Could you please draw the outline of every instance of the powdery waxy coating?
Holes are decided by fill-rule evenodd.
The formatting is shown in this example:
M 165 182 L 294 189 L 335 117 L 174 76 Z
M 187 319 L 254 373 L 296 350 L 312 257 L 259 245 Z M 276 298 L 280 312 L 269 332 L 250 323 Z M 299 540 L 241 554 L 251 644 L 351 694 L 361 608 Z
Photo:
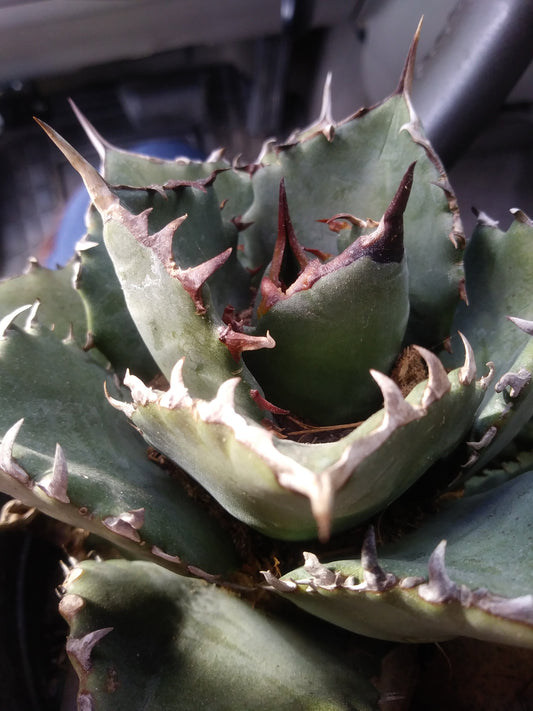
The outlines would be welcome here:
M 376 414 L 364 433 L 356 431 L 342 440 L 328 445 L 289 445 L 276 438 L 271 430 L 258 425 L 235 411 L 234 394 L 239 379 L 230 379 L 223 384 L 212 402 L 195 399 L 190 396 L 182 378 L 183 360 L 177 363 L 171 374 L 169 391 L 163 392 L 147 387 L 135 376 L 127 374 L 125 381 L 133 397 L 132 403 L 110 399 L 111 403 L 126 414 L 140 429 L 151 444 L 171 458 L 182 461 L 204 487 L 235 516 L 265 532 L 287 538 L 305 538 L 311 534 L 313 515 L 321 539 L 326 541 L 332 528 L 345 527 L 368 516 L 369 510 L 378 510 L 390 491 L 376 483 L 363 498 L 363 510 L 360 509 L 357 479 L 367 491 L 367 478 L 374 469 L 389 471 L 394 460 L 398 487 L 406 488 L 419 474 L 421 465 L 416 456 L 399 465 L 396 447 L 391 449 L 390 459 L 382 460 L 381 450 L 385 442 L 398 438 L 398 449 L 411 438 L 410 423 L 422 423 L 427 416 L 428 437 L 435 439 L 435 424 L 450 416 L 450 432 L 463 432 L 488 383 L 476 383 L 475 362 L 465 339 L 465 364 L 454 374 L 453 383 L 436 356 L 425 349 L 417 348 L 428 366 L 429 378 L 422 388 L 405 400 L 396 384 L 382 373 L 372 370 L 372 376 L 380 387 L 384 401 L 384 409 Z M 217 476 L 210 477 L 210 468 L 225 462 L 225 479 L 223 489 Z M 315 469 L 306 462 L 316 448 L 323 466 Z M 195 429 L 204 443 L 205 456 L 200 452 L 193 435 Z M 436 451 L 449 444 L 438 433 Z M 286 507 L 291 508 L 291 520 L 284 523 Z M 243 500 L 237 493 L 246 486 L 247 496 Z M 248 476 L 252 461 L 256 473 L 253 479 Z M 309 500 L 310 510 L 305 505 L 305 501 L 293 494 L 302 495 Z M 233 454 L 229 447 L 230 441 L 237 448 Z M 247 461 L 244 469 L 239 461 Z M 421 466 L 428 467 L 427 459 Z
M 358 238 L 338 255 L 324 262 L 318 258 L 308 259 L 293 230 L 283 180 L 280 185 L 278 236 L 271 265 L 260 284 L 261 299 L 257 309 L 257 324 L 253 328 L 253 334 L 268 333 L 275 341 L 275 348 L 246 353 L 244 360 L 264 389 L 268 401 L 321 425 L 359 421 L 379 406 L 380 393 L 368 372 L 372 369 L 388 372 L 401 349 L 409 314 L 408 278 L 403 241 L 403 216 L 412 187 L 414 163 L 405 173 L 395 194 L 375 230 Z M 299 266 L 291 268 L 291 262 Z
M 379 514 L 442 457 L 451 477 L 458 474 L 465 443 L 473 455 L 461 470 L 467 476 L 496 455 L 533 415 L 533 351 L 528 306 L 511 301 L 505 314 L 524 332 L 516 357 L 507 359 L 505 339 L 492 329 L 501 314 L 491 315 L 488 331 L 488 374 L 475 379 L 479 324 L 466 317 L 463 344 L 446 370 L 436 352 L 450 335 L 453 312 L 465 292 L 461 262 L 464 241 L 455 199 L 441 165 L 424 136 L 409 97 L 416 37 L 396 93 L 385 102 L 337 124 L 331 118 L 327 86 L 320 121 L 282 144 L 268 143 L 255 163 L 245 166 L 212 155 L 207 162 L 155 161 L 112 148 L 81 118 L 104 163 L 103 177 L 49 127 L 42 126 L 84 178 L 93 201 L 87 238 L 81 243 L 76 281 L 88 310 L 88 347 L 100 348 L 132 396 L 78 349 L 81 318 L 60 343 L 47 316 L 40 324 L 36 306 L 12 304 L 0 322 L 0 364 L 6 392 L 1 391 L 0 489 L 51 515 L 105 537 L 141 561 L 87 562 L 68 573 L 61 609 L 72 630 L 67 647 L 80 676 L 79 709 L 104 708 L 135 681 L 149 696 L 155 687 L 149 661 L 134 674 L 129 632 L 148 644 L 154 659 L 164 647 L 154 628 L 179 645 L 189 610 L 187 600 L 210 600 L 210 614 L 193 615 L 192 646 L 166 676 L 167 657 L 157 664 L 158 686 L 181 704 L 183 687 L 175 675 L 191 661 L 219 622 L 227 625 L 207 659 L 201 657 L 199 675 L 208 686 L 214 660 L 229 660 L 246 617 L 248 635 L 226 671 L 241 681 L 242 660 L 270 638 L 268 661 L 275 660 L 271 687 L 278 691 L 281 668 L 275 655 L 283 647 L 298 680 L 304 662 L 274 623 L 240 600 L 224 597 L 218 586 L 248 587 L 228 581 L 236 565 L 233 545 L 209 518 L 195 517 L 187 506 L 206 514 L 196 500 L 181 501 L 182 485 L 145 458 L 146 442 L 190 473 L 232 515 L 270 537 L 292 540 L 327 537 Z M 305 568 L 277 577 L 284 561 L 264 573 L 267 588 L 318 616 L 357 633 L 400 641 L 433 641 L 461 635 L 533 648 L 533 608 L 529 527 L 531 463 L 521 452 L 512 471 L 521 475 L 487 492 L 465 491 L 465 496 L 431 516 L 417 532 L 379 550 L 370 527 L 358 560 L 323 564 L 314 553 L 304 552 Z M 360 299 L 365 315 L 374 301 L 384 309 L 369 327 L 369 334 L 401 324 L 385 364 L 371 357 L 362 368 L 378 399 L 361 414 L 362 425 L 333 443 L 309 444 L 281 439 L 272 432 L 275 415 L 290 414 L 273 387 L 288 368 L 279 363 L 270 371 L 271 385 L 257 364 L 281 352 L 285 335 L 275 319 L 285 309 L 317 295 L 330 322 L 338 304 L 327 291 L 339 291 L 343 277 L 359 268 Z M 428 376 L 406 396 L 388 373 L 404 342 L 415 344 Z M 532 222 L 518 210 L 511 234 L 527 243 Z M 47 428 L 61 424 L 47 440 L 35 416 L 47 410 Z M 264 680 L 264 666 L 252 663 L 252 679 L 241 692 Z M 319 657 L 302 691 L 305 698 L 324 661 Z M 379 289 L 398 276 L 398 299 Z M 331 422 L 355 418 L 333 405 Z M 340 687 L 327 672 L 325 699 Z M 509 274 L 494 281 L 509 296 Z M 39 387 L 38 375 L 53 383 L 53 394 Z M 192 702 L 196 709 L 201 685 L 194 684 Z M 63 420 L 84 423 L 80 433 Z M 337 363 L 326 358 L 326 371 L 335 371 Z M 48 278 L 33 265 L 39 284 Z M 356 308 L 351 281 L 345 289 Z M 341 389 L 337 401 L 353 400 Z M 341 356 L 354 353 L 341 342 Z M 47 366 L 61 362 L 60 375 Z M 490 261 L 480 254 L 480 271 Z M 197 633 L 206 620 L 210 633 Z M 100 385 L 108 382 L 107 402 Z
M 295 604 L 336 624 L 359 633 L 404 642 L 413 641 L 412 626 L 417 627 L 416 640 L 447 639 L 455 635 L 468 633 L 477 638 L 496 642 L 505 640 L 509 643 L 533 648 L 533 594 L 528 594 L 513 598 L 506 598 L 481 588 L 473 589 L 453 582 L 447 571 L 445 563 L 446 541 L 442 540 L 429 557 L 427 577 L 400 577 L 382 568 L 378 560 L 374 530 L 371 526 L 367 531 L 361 554 L 360 563 L 341 561 L 322 565 L 314 554 L 304 552 L 305 566 L 279 579 L 267 570 L 263 573 L 267 586 L 292 600 Z M 379 605 L 383 620 L 373 616 L 371 621 L 367 616 L 377 597 L 382 598 Z M 442 611 L 439 616 L 434 613 L 438 606 Z M 394 609 L 398 614 L 394 622 Z

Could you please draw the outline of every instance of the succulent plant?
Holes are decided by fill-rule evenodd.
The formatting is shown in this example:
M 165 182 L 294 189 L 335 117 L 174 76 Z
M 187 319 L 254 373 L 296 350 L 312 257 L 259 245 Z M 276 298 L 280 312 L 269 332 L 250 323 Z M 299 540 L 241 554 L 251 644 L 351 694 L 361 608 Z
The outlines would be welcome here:
M 366 672 L 340 655 L 336 627 L 382 640 L 429 642 L 461 636 L 533 648 L 533 556 L 530 535 L 533 341 L 529 252 L 533 222 L 519 210 L 506 234 L 480 212 L 478 226 L 466 246 L 454 192 L 413 110 L 409 93 L 416 51 L 415 38 L 396 92 L 382 103 L 336 124 L 330 116 L 327 86 L 320 120 L 281 143 L 268 142 L 254 164 L 229 163 L 218 152 L 204 162 L 154 159 L 114 148 L 75 110 L 102 159 L 101 175 L 49 126 L 40 124 L 82 177 L 93 202 L 75 261 L 53 272 L 32 261 L 26 274 L 0 284 L 0 490 L 29 507 L 108 540 L 126 559 L 74 561 L 63 586 L 60 610 L 70 627 L 67 649 L 80 678 L 79 709 L 274 708 L 377 709 L 377 694 Z M 311 614 L 276 620 L 271 599 L 287 600 Z M 335 550 L 349 540 L 349 559 L 336 560 Z

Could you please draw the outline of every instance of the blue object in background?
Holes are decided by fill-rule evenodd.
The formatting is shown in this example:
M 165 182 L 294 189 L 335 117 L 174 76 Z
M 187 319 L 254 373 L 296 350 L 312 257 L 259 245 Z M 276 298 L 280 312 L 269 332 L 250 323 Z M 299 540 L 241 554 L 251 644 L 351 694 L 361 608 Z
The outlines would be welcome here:
M 65 265 L 74 255 L 76 244 L 86 233 L 85 217 L 90 201 L 86 188 L 83 184 L 75 192 L 67 204 L 62 219 L 55 236 L 52 250 L 45 262 L 45 266 L 52 269 Z M 183 157 L 195 160 L 202 160 L 204 156 L 200 151 L 183 142 L 169 139 L 152 139 L 135 145 L 132 149 L 133 152 L 140 153 L 163 159 L 173 159 L 177 157 Z

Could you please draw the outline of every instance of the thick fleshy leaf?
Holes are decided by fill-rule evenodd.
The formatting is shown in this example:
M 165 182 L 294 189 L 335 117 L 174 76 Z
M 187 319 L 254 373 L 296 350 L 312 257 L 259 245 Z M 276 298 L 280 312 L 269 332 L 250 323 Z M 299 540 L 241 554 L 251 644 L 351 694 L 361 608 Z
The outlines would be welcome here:
M 150 379 L 158 372 L 158 368 L 143 341 L 126 307 L 125 300 L 111 260 L 103 243 L 103 227 L 101 218 L 92 206 L 87 215 L 88 234 L 77 244 L 80 263 L 76 279 L 76 286 L 86 308 L 90 344 L 103 352 L 116 371 L 123 375 L 127 367 L 140 377 Z
M 178 157 L 173 160 L 162 159 L 123 150 L 111 144 L 100 135 L 84 115 L 72 104 L 77 117 L 100 157 L 103 177 L 112 185 L 125 185 L 136 188 L 144 188 L 151 185 L 159 187 L 167 183 L 174 183 L 180 181 L 200 181 L 208 178 L 215 171 L 219 172 L 215 188 L 218 204 L 227 220 L 240 217 L 252 202 L 252 189 L 249 172 L 243 169 L 234 168 L 222 157 L 223 151 L 217 151 L 205 161 L 192 160 L 188 158 Z
M 533 390 L 531 383 L 533 372 L 533 322 L 533 308 L 528 286 L 533 281 L 533 262 L 530 257 L 533 240 L 533 224 L 521 211 L 515 211 L 515 219 L 506 233 L 499 230 L 497 226 L 482 215 L 467 248 L 465 259 L 469 305 L 461 304 L 453 324 L 466 335 L 473 347 L 478 365 L 492 360 L 494 367 L 493 386 L 488 389 L 474 423 L 471 438 L 473 442 L 471 465 L 464 473 L 471 474 L 480 470 L 504 448 L 518 433 L 533 415 Z
M 533 549 L 530 526 L 533 485 L 533 471 L 486 492 L 474 493 L 450 504 L 413 534 L 403 537 L 399 542 L 383 547 L 378 560 L 372 531 L 368 534 L 360 560 L 335 562 L 321 565 L 313 555 L 308 555 L 306 567 L 289 573 L 279 581 L 267 574 L 267 579 L 279 592 L 304 609 L 329 621 L 358 633 L 380 638 L 408 642 L 428 642 L 463 636 L 513 645 L 533 648 Z
M 212 573 L 226 571 L 235 564 L 232 543 L 222 530 L 187 495 L 176 481 L 147 457 L 146 445 L 125 419 L 105 401 L 104 384 L 112 391 L 116 389 L 108 373 L 72 342 L 62 342 L 45 328 L 35 325 L 22 330 L 14 326 L 8 327 L 0 341 L 0 430 L 2 436 L 0 470 L 0 489 L 30 506 L 35 506 L 51 516 L 97 533 L 136 556 L 153 560 L 188 575 L 188 563 Z
M 323 222 L 338 213 L 349 213 L 360 218 L 379 220 L 409 165 L 417 161 L 416 176 L 404 220 L 405 245 L 410 278 L 410 309 L 409 341 L 435 347 L 450 335 L 451 320 L 459 298 L 463 275 L 462 262 L 463 234 L 454 195 L 439 161 L 424 136 L 409 99 L 409 89 L 414 62 L 415 40 L 398 91 L 386 101 L 370 110 L 362 110 L 330 131 L 314 130 L 300 138 L 299 133 L 276 153 L 272 151 L 268 164 L 252 176 L 254 201 L 242 218 L 253 225 L 243 233 L 246 257 L 250 267 L 266 266 L 270 261 L 276 233 L 277 195 L 280 179 L 284 178 L 295 231 L 303 245 L 336 254 L 335 236 Z M 327 179 L 322 178 L 327 165 Z
M 179 362 L 173 371 L 169 391 L 163 392 L 148 388 L 135 378 L 126 379 L 134 400 L 133 404 L 113 401 L 134 422 L 148 442 L 171 459 L 178 462 L 234 516 L 270 536 L 291 539 L 304 539 L 315 535 L 317 524 L 320 537 L 327 539 L 331 525 L 336 531 L 362 521 L 390 503 L 413 483 L 440 457 L 450 452 L 468 430 L 484 388 L 474 380 L 476 373 L 464 367 L 447 375 L 435 356 L 421 349 L 430 369 L 429 380 L 419 385 L 404 399 L 398 387 L 385 375 L 373 373 L 383 393 L 385 407 L 353 432 L 336 442 L 325 444 L 306 444 L 276 438 L 272 431 L 243 416 L 234 406 L 235 379 L 224 382 L 213 401 L 192 398 L 185 387 L 181 372 L 184 363 Z
M 30 260 L 26 272 L 21 276 L 10 278 L 0 282 L 0 320 L 21 306 L 39 301 L 39 322 L 52 328 L 59 339 L 73 337 L 81 347 L 85 344 L 87 336 L 87 324 L 84 307 L 79 295 L 73 288 L 78 266 L 73 260 L 62 269 L 52 270 L 42 267 L 36 260 Z
M 204 284 L 231 256 L 232 248 L 222 241 L 231 236 L 226 232 L 217 235 L 218 246 L 223 250 L 197 266 L 176 263 L 173 252 L 174 235 L 189 218 L 183 214 L 177 216 L 154 233 L 150 223 L 151 205 L 137 215 L 129 211 L 95 169 L 52 129 L 42 124 L 46 131 L 81 175 L 92 199 L 102 218 L 104 242 L 115 268 L 129 312 L 133 317 L 140 334 L 157 364 L 165 376 L 169 377 L 173 367 L 179 358 L 186 357 L 185 378 L 194 394 L 201 397 L 213 397 L 221 384 L 236 370 L 234 359 L 219 337 L 224 326 L 221 314 L 216 313 Z M 250 388 L 260 388 L 245 366 L 240 367 L 244 382 L 236 394 L 240 407 L 252 417 L 260 418 L 259 411 L 250 395 Z M 146 195 L 147 191 L 129 191 L 129 199 L 134 201 Z M 158 228 L 161 224 L 156 215 L 152 219 Z M 205 192 L 205 186 L 189 189 Z M 184 244 L 183 249 L 187 255 L 188 245 Z M 178 190 L 186 190 L 183 185 Z
M 98 563 L 87 561 L 71 571 L 66 580 L 60 610 L 70 626 L 67 649 L 80 678 L 79 707 L 111 711 L 126 709 L 132 711 L 197 711 L 200 707 L 216 711 L 233 711 L 237 709 L 271 710 L 332 711 L 354 709 L 365 711 L 377 710 L 377 691 L 337 650 L 333 637 L 315 638 L 253 608 L 244 601 L 218 588 L 176 576 L 154 565 L 139 562 L 113 561 Z
M 293 282 L 284 287 L 281 283 L 278 267 L 263 279 L 261 286 L 263 294 L 256 333 L 270 333 L 276 344 L 273 349 L 260 349 L 246 355 L 245 361 L 264 388 L 267 399 L 299 416 L 322 425 L 357 421 L 365 418 L 380 404 L 380 391 L 370 374 L 371 368 L 388 374 L 401 349 L 409 313 L 408 276 L 403 243 L 403 215 L 412 185 L 414 164 L 407 171 L 374 233 L 356 241 L 335 258 L 323 264 L 317 259 L 307 262 Z M 284 234 L 283 224 L 291 225 L 283 190 L 280 201 L 280 222 L 276 251 L 280 251 Z

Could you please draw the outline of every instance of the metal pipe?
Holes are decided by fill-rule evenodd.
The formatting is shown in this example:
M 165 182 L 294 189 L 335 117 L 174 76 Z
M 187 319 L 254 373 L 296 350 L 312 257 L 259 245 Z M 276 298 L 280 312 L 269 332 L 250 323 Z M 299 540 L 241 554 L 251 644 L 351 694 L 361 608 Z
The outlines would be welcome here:
M 459 0 L 436 44 L 434 52 L 421 64 L 421 75 L 415 81 L 413 87 L 413 104 L 424 125 L 426 133 L 448 169 L 490 119 L 495 115 L 505 99 L 533 58 L 533 0 Z

